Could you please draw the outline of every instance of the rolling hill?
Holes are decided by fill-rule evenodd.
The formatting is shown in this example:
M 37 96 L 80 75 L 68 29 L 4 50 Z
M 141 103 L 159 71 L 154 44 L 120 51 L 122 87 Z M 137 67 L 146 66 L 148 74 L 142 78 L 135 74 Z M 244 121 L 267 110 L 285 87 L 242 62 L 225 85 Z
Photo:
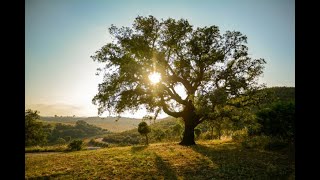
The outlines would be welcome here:
M 118 120 L 118 118 L 116 117 L 47 117 L 43 116 L 42 118 L 41 116 L 41 121 L 46 124 L 48 123 L 53 125 L 57 123 L 67 124 L 70 125 L 74 125 L 77 121 L 82 120 L 88 123 L 108 130 L 111 132 L 121 132 L 129 130 L 136 128 L 141 121 L 141 119 L 132 118 L 122 117 Z M 155 121 L 161 121 L 165 119 L 167 118 L 163 119 L 158 119 Z

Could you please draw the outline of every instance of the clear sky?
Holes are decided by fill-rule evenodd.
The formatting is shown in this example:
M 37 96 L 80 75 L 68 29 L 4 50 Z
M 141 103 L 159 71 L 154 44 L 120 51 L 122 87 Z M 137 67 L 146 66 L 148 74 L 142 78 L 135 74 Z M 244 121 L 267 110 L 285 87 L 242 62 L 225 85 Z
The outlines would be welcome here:
M 218 25 L 222 34 L 227 30 L 234 30 L 239 31 L 248 37 L 249 54 L 254 58 L 264 58 L 267 62 L 263 77 L 259 80 L 269 87 L 276 86 L 295 86 L 295 0 L 167 0 L 61 0 L 25 0 L 25 107 L 40 111 L 40 115 L 47 116 L 60 115 L 97 116 L 97 107 L 92 104 L 91 100 L 97 92 L 98 83 L 102 81 L 101 77 L 95 75 L 97 69 L 100 65 L 93 61 L 90 57 L 105 44 L 111 40 L 107 30 L 111 24 L 118 26 L 131 26 L 135 18 L 139 15 L 145 16 L 152 15 L 158 19 L 171 17 L 177 19 L 184 18 L 196 27 Z M 143 110 L 133 115 L 129 113 L 123 115 L 139 118 L 145 115 Z

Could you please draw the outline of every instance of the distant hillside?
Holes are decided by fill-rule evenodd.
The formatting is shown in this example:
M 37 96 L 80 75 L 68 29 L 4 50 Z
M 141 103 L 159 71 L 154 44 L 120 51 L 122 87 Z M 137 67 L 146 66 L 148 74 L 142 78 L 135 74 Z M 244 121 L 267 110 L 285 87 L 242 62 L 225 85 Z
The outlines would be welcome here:
M 115 117 L 41 117 L 42 122 L 47 123 L 49 123 L 53 125 L 57 123 L 70 124 L 74 125 L 77 121 L 82 120 L 86 122 L 108 130 L 112 132 L 121 132 L 133 129 L 133 128 L 137 128 L 138 125 L 141 121 L 141 119 L 132 118 L 122 117 L 118 120 L 117 119 L 119 118 Z M 157 121 L 161 121 L 162 119 L 160 120 L 155 120 Z
M 295 101 L 295 87 L 271 87 L 269 88 L 265 88 L 264 91 L 268 93 L 277 101 Z
M 180 133 L 176 132 L 175 127 L 178 123 L 179 125 L 179 120 L 176 118 L 171 117 L 167 117 L 159 120 L 156 120 L 156 122 L 151 122 L 147 121 L 150 125 L 151 131 L 149 135 L 149 142 L 152 143 L 162 141 L 162 140 L 167 141 L 177 141 L 181 140 L 179 135 L 181 132 Z M 108 143 L 121 145 L 125 145 L 142 144 L 145 142 L 145 137 L 140 135 L 138 131 L 137 126 L 133 129 L 129 130 L 118 133 L 114 133 L 108 134 L 104 136 L 103 141 Z
M 259 105 L 261 108 L 268 107 L 274 103 L 281 102 L 295 102 L 295 87 L 268 87 L 270 88 L 265 88 L 260 90 L 259 93 L 264 98 L 260 103 Z

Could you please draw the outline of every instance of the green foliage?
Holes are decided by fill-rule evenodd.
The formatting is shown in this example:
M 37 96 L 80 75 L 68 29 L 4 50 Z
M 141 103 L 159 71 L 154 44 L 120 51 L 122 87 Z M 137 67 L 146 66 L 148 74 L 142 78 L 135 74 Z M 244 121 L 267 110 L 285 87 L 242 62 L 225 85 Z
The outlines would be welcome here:
M 68 148 L 72 151 L 78 151 L 82 149 L 83 144 L 83 140 L 73 140 L 73 141 L 69 143 Z
M 30 146 L 25 148 L 25 153 L 29 153 L 46 152 L 63 152 L 67 150 L 67 146 L 65 145 L 56 145 L 52 146 Z
M 134 129 L 134 130 L 122 132 L 120 133 L 114 133 L 108 134 L 104 136 L 103 141 L 109 144 L 113 144 L 120 145 L 118 144 L 126 145 L 130 145 L 139 144 L 140 140 L 141 142 L 141 137 L 139 133 L 138 134 L 137 129 Z
M 262 149 L 266 149 L 266 148 L 270 142 L 270 137 L 266 136 L 254 136 L 256 137 L 247 138 L 246 137 L 244 141 L 242 141 L 242 146 L 246 148 L 251 148 Z
M 154 129 L 152 130 L 153 132 L 153 138 L 157 141 L 162 141 L 166 136 L 165 132 L 163 130 L 159 129 Z
M 41 145 L 45 144 L 47 141 L 47 133 L 44 131 L 43 126 L 43 125 L 40 121 L 39 123 L 40 117 L 38 113 L 40 113 L 38 111 L 34 111 L 30 109 L 27 109 L 25 113 L 25 144 L 26 146 Z
M 195 28 L 185 19 L 176 20 L 171 18 L 159 21 L 151 15 L 147 17 L 138 16 L 133 23 L 133 27 L 126 27 L 118 28 L 113 25 L 109 28 L 109 32 L 115 40 L 106 44 L 91 57 L 95 61 L 105 64 L 105 71 L 103 82 L 99 85 L 98 92 L 93 99 L 93 103 L 98 106 L 99 114 L 108 111 L 116 114 L 120 114 L 127 110 L 137 110 L 143 106 L 156 114 L 161 110 L 171 116 L 185 118 L 184 122 L 191 122 L 187 132 L 192 132 L 192 128 L 204 121 L 215 108 L 216 105 L 224 105 L 228 103 L 237 106 L 246 106 L 251 98 L 249 93 L 257 89 L 257 78 L 262 74 L 265 63 L 264 59 L 253 59 L 248 56 L 247 37 L 237 31 L 227 31 L 221 35 L 218 27 L 213 25 L 204 27 Z M 147 78 L 153 71 L 161 74 L 161 81 L 153 85 Z M 174 89 L 179 85 L 183 85 L 188 98 L 183 99 Z M 186 145 L 194 144 L 193 135 L 190 136 L 184 133 L 185 138 L 181 144 Z M 178 108 L 182 111 L 174 111 Z
M 284 139 L 279 137 L 273 137 L 267 136 L 262 135 L 262 136 L 247 137 L 243 142 L 242 140 L 242 146 L 249 149 L 255 149 L 272 150 L 280 150 L 288 147 L 289 146 L 288 142 Z
M 69 140 L 66 142 L 70 142 L 71 139 L 81 138 L 104 134 L 106 133 L 103 129 L 94 125 L 89 124 L 86 122 L 82 120 L 80 120 L 76 122 L 75 126 L 62 124 L 60 123 L 56 124 L 49 137 L 48 136 L 49 142 L 55 142 L 60 138 L 64 138 L 65 140 Z
M 241 129 L 243 130 L 238 130 L 234 132 L 233 132 L 232 136 L 232 140 L 236 141 L 237 142 L 241 142 L 245 140 L 248 136 L 247 130 L 245 129 Z
M 294 139 L 295 129 L 295 104 L 291 102 L 277 102 L 279 103 L 274 103 L 270 108 L 266 108 L 261 110 L 256 114 L 257 118 L 257 121 L 261 126 L 259 133 L 270 136 L 277 136 L 285 138 L 292 141 Z
M 280 150 L 288 147 L 289 145 L 290 147 L 290 142 L 288 143 L 289 142 L 285 139 L 280 137 L 273 137 L 269 138 L 271 139 L 267 147 L 265 148 L 268 150 Z
M 66 142 L 70 142 L 72 138 L 70 137 L 72 136 L 66 136 L 65 138 Z
M 201 129 L 197 128 L 195 128 L 194 131 L 194 133 L 197 139 L 199 137 L 201 133 Z
M 183 126 L 182 128 L 181 124 L 178 123 L 176 124 L 172 127 L 172 134 L 175 136 L 179 136 L 179 138 L 182 134 L 183 132 Z
M 143 122 L 139 123 L 138 127 L 138 131 L 141 135 L 145 135 L 151 132 L 151 130 L 147 123 L 146 122 Z
M 150 143 L 152 143 L 164 141 L 176 141 L 174 142 L 181 140 L 182 130 L 183 130 L 181 125 L 178 119 L 172 118 L 170 117 L 155 123 L 153 123 L 149 126 L 151 130 L 151 131 L 148 135 L 148 139 Z M 137 129 L 137 128 L 134 129 L 118 133 L 112 133 L 104 135 L 103 141 L 114 146 L 125 145 L 135 145 L 140 144 L 144 142 L 144 140 L 139 133 Z M 176 127 L 180 127 L 178 132 Z
M 146 137 L 146 144 L 149 144 L 148 139 L 148 133 L 152 132 L 151 131 L 151 129 L 146 122 L 142 121 L 144 122 L 139 123 L 138 127 L 138 131 L 141 135 L 145 135 Z
M 58 138 L 56 142 L 58 144 L 66 144 L 67 143 L 65 139 L 61 138 Z
M 107 147 L 110 146 L 106 143 L 102 142 L 98 142 L 93 139 L 91 139 L 88 144 L 88 145 L 98 147 L 104 147 L 102 148 Z

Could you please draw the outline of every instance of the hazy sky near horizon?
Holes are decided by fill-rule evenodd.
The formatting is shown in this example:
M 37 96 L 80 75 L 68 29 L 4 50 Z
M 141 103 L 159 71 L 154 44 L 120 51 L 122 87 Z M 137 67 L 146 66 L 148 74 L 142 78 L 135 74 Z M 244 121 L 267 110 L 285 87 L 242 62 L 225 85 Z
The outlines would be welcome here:
M 227 30 L 234 30 L 239 31 L 248 37 L 249 54 L 254 58 L 264 58 L 267 62 L 263 75 L 260 79 L 260 83 L 266 83 L 267 87 L 278 86 L 295 86 L 295 0 L 158 0 L 76 0 L 25 0 L 25 107 L 40 111 L 40 115 L 49 116 L 58 115 L 97 116 L 97 107 L 92 104 L 92 99 L 97 92 L 98 83 L 102 82 L 102 77 L 96 76 L 96 69 L 100 66 L 89 57 L 111 40 L 107 30 L 111 24 L 118 26 L 131 26 L 135 18 L 139 15 L 145 16 L 152 15 L 158 19 L 171 17 L 176 19 L 185 18 L 195 27 L 218 25 L 222 34 Z M 133 115 L 127 112 L 124 116 L 140 118 L 145 115 L 143 110 Z

